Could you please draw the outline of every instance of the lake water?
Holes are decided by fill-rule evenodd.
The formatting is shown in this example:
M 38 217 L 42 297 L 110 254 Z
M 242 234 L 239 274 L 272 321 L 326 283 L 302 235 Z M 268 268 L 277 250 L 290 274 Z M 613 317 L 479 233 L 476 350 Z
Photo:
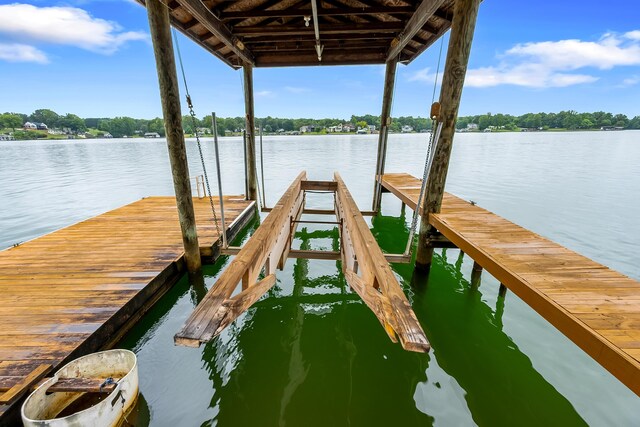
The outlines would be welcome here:
M 120 346 L 133 349 L 139 357 L 142 400 L 139 406 L 138 425 L 231 425 L 292 426 L 437 425 L 444 426 L 583 425 L 640 426 L 640 399 L 511 293 L 498 299 L 498 282 L 485 273 L 480 289 L 472 292 L 468 283 L 472 261 L 455 250 L 438 251 L 428 284 L 407 265 L 393 266 L 433 347 L 428 355 L 410 353 L 391 343 L 375 318 L 348 288 L 334 261 L 289 260 L 273 290 L 215 340 L 199 349 L 174 347 L 173 338 L 198 301 L 183 278 L 122 341 Z M 640 132 L 456 134 L 447 190 L 640 281 Z M 21 242 L 147 196 L 173 194 L 165 140 L 129 140 L 0 142 L 0 249 Z M 331 179 L 334 169 L 340 172 L 362 210 L 371 208 L 377 136 L 266 137 L 263 139 L 267 204 L 272 205 L 302 168 L 307 170 L 309 179 Z M 372 220 L 373 231 L 385 252 L 403 251 L 411 215 L 400 217 L 400 202 L 391 195 L 383 196 L 382 215 Z M 390 135 L 386 172 L 421 174 L 428 135 Z M 221 141 L 224 193 L 237 194 L 244 192 L 241 139 L 224 137 Z M 307 249 L 329 249 L 337 245 L 337 232 L 325 226 L 300 228 L 294 245 Z M 201 174 L 196 144 L 187 141 L 191 175 Z M 205 269 L 208 286 L 229 261 L 228 257 Z M 329 208 L 333 200 L 322 195 L 311 195 L 308 206 Z M 214 177 L 212 142 L 205 139 L 204 152 Z

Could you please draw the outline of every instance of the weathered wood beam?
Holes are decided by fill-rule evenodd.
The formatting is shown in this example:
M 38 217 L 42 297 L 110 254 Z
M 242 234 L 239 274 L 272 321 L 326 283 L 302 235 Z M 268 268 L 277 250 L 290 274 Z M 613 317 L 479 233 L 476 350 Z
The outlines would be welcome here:
M 323 53 L 322 62 L 318 64 L 316 52 L 314 51 L 295 53 L 285 53 L 263 54 L 256 56 L 256 66 L 261 67 L 298 66 L 339 65 L 362 64 L 381 64 L 385 62 L 385 51 L 382 49 L 377 52 L 374 51 L 353 53 L 340 51 L 331 51 Z
M 281 52 L 299 52 L 302 50 L 313 50 L 315 46 L 312 41 L 305 41 L 292 44 L 274 45 L 257 45 L 251 49 L 256 55 L 261 54 L 277 54 Z M 367 50 L 375 50 L 386 49 L 389 43 L 376 41 L 369 43 L 365 42 L 340 44 L 338 43 L 327 43 L 323 41 L 324 52 L 327 52 L 331 50 L 354 50 L 360 52 Z
M 323 41 L 346 41 L 363 40 L 367 41 L 374 40 L 378 41 L 385 40 L 389 41 L 394 38 L 392 33 L 374 33 L 372 34 L 335 34 L 323 35 Z M 296 42 L 315 41 L 315 36 L 312 32 L 306 35 L 290 36 L 272 36 L 261 38 L 249 38 L 245 39 L 245 44 L 248 46 L 254 46 L 260 44 L 267 44 L 271 45 L 275 42 Z
M 0 405 L 8 404 L 13 402 L 29 391 L 30 387 L 38 381 L 52 369 L 51 364 L 40 364 L 27 375 L 23 377 L 10 388 L 2 394 L 0 394 Z
M 419 352 L 427 352 L 430 347 L 427 338 L 410 305 L 382 252 L 340 175 L 336 171 L 334 178 L 338 185 L 336 193 L 336 214 L 343 224 L 341 236 L 342 253 L 344 257 L 342 264 L 344 272 L 349 283 L 364 300 L 381 322 L 392 340 L 397 336 L 404 349 Z M 356 275 L 354 258 L 357 262 L 357 268 L 361 271 L 361 275 Z
M 202 343 L 210 340 L 220 332 L 220 309 L 228 301 L 240 282 L 247 285 L 244 290 L 249 289 L 254 286 L 263 267 L 273 270 L 272 266 L 279 260 L 284 247 L 280 244 L 288 239 L 291 218 L 297 213 L 303 199 L 303 193 L 301 189 L 301 183 L 306 177 L 306 173 L 302 172 L 293 182 L 273 208 L 271 212 L 265 219 L 229 265 L 221 274 L 216 282 L 189 317 L 180 331 L 174 336 L 175 344 L 197 347 Z
M 428 20 L 441 6 L 445 0 L 423 0 L 409 20 L 404 28 L 397 38 L 393 40 L 387 54 L 387 62 L 397 57 L 411 39 L 424 27 Z
M 219 20 L 216 15 L 203 4 L 201 0 L 177 0 L 182 7 L 187 11 L 205 27 L 209 31 L 232 50 L 241 60 L 252 65 L 254 64 L 254 60 L 253 55 L 249 49 L 236 37 L 226 25 Z
M 248 191 L 246 196 L 248 200 L 257 200 L 257 183 L 256 154 L 255 131 L 254 99 L 253 88 L 253 78 L 252 65 L 245 63 L 243 66 L 245 111 L 246 137 L 245 139 L 246 147 L 245 153 L 247 166 L 245 179 Z
M 372 207 L 372 211 L 379 211 L 382 193 L 380 181 L 381 177 L 384 173 L 388 135 L 388 128 L 392 122 L 390 116 L 393 97 L 397 64 L 397 58 L 394 58 L 386 63 L 385 79 L 384 81 L 382 109 L 380 119 L 380 127 L 378 141 L 378 146 L 376 168 L 374 179 L 374 197 Z
M 414 13 L 414 8 L 407 6 L 392 6 L 388 7 L 350 7 L 318 8 L 318 16 L 334 16 L 357 15 L 384 14 L 391 15 L 402 15 Z M 278 10 L 273 10 L 255 9 L 247 11 L 238 11 L 222 13 L 220 17 L 222 20 L 239 19 L 259 18 L 268 17 L 294 17 L 307 16 L 311 14 L 310 6 L 308 9 L 292 9 L 290 8 Z
M 185 250 L 185 262 L 190 273 L 197 273 L 201 268 L 201 261 L 192 196 L 189 171 L 182 124 L 182 116 L 179 95 L 179 89 L 171 33 L 169 11 L 159 0 L 147 0 L 146 4 L 155 59 L 168 149 L 183 243 Z
M 314 30 L 311 26 L 307 27 L 303 26 L 275 25 L 266 26 L 258 25 L 256 26 L 238 26 L 234 27 L 234 32 L 237 36 L 248 37 L 256 37 L 284 35 L 304 35 L 309 34 L 314 35 Z M 328 27 L 321 32 L 324 34 L 361 34 L 381 32 L 396 32 L 402 30 L 402 23 L 398 22 L 382 22 L 373 24 L 363 24 L 359 23 L 349 24 L 338 24 Z
M 429 221 L 430 214 L 440 212 L 455 130 L 455 126 L 471 48 L 480 0 L 458 0 L 455 4 L 455 8 L 440 97 L 441 110 L 440 116 L 437 120 L 442 123 L 442 128 L 435 152 L 421 208 L 421 221 L 416 262 L 416 267 L 422 269 L 429 269 L 433 253 L 433 246 L 429 243 L 429 239 L 436 231 Z

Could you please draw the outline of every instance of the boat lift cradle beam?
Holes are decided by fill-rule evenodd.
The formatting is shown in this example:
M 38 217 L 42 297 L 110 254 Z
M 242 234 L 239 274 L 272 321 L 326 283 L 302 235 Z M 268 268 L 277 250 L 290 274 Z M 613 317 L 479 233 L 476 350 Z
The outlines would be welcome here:
M 388 261 L 379 247 L 343 181 L 336 172 L 334 181 L 306 181 L 306 172 L 302 172 L 294 181 L 245 245 L 241 248 L 228 248 L 222 252 L 235 257 L 194 311 L 174 338 L 175 344 L 196 347 L 211 340 L 246 310 L 276 283 L 275 268 L 283 270 L 287 258 L 341 260 L 346 280 L 374 313 L 393 342 L 399 341 L 405 350 L 427 352 L 430 347 L 426 337 L 412 309 L 390 267 L 389 262 L 407 262 L 402 256 L 390 254 Z M 306 222 L 299 219 L 305 211 L 305 190 L 320 190 L 335 193 L 335 213 L 340 232 L 340 251 L 310 251 L 292 250 L 291 246 L 297 225 Z M 241 281 L 243 289 L 238 295 L 232 296 Z M 258 278 L 264 270 L 264 278 L 258 282 Z

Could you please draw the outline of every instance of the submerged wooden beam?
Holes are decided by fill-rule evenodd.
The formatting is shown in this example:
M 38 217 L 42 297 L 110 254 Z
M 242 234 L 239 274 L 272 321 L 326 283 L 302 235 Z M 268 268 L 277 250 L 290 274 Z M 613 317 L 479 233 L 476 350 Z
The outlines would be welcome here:
M 342 264 L 346 279 L 352 287 L 372 310 L 392 340 L 398 339 L 405 350 L 421 352 L 427 352 L 431 347 L 410 305 L 381 250 L 358 209 L 356 204 L 339 174 L 335 173 L 334 177 L 338 186 L 336 193 L 336 214 L 343 223 L 341 238 L 343 260 Z M 356 262 L 360 274 L 356 274 Z
M 302 181 L 306 178 L 306 172 L 302 172 L 293 182 L 269 214 L 216 282 L 190 316 L 181 330 L 174 336 L 175 344 L 195 347 L 214 338 L 227 324 L 241 314 L 237 307 L 244 307 L 246 301 L 256 300 L 272 286 L 271 280 L 254 285 L 264 267 L 270 274 L 274 272 L 284 250 L 289 237 L 291 219 L 300 210 L 303 203 Z M 243 302 L 231 304 L 236 308 L 229 309 L 232 294 L 241 282 L 245 285 L 241 298 Z M 254 286 L 259 286 L 253 291 Z M 222 308 L 226 304 L 228 308 Z
M 421 206 L 421 220 L 416 261 L 416 268 L 428 269 L 431 263 L 434 246 L 429 244 L 429 239 L 436 229 L 429 222 L 430 214 L 440 212 L 455 130 L 455 126 L 469 58 L 480 0 L 458 0 L 455 4 L 454 15 L 440 97 L 441 111 L 437 120 L 442 124 L 442 128 L 435 152 Z
M 425 25 L 430 18 L 434 15 L 444 2 L 444 0 L 423 0 L 409 20 L 403 30 L 398 37 L 394 39 L 387 53 L 387 61 L 391 61 L 399 55 L 406 46 Z
M 185 258 L 187 269 L 190 273 L 198 272 L 201 268 L 201 261 L 194 210 L 182 121 L 182 117 L 176 68 L 171 34 L 169 12 L 166 6 L 158 0 L 147 0 L 146 4 L 151 36 L 156 64 L 166 135 L 179 219 L 185 251 Z

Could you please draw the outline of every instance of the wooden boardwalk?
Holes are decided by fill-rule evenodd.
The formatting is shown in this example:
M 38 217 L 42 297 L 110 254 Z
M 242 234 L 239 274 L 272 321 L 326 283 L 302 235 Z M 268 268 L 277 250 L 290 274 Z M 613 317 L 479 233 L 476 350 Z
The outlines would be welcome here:
M 150 197 L 133 203 L 6 250 L 0 252 L 0 391 L 23 379 L 41 365 L 51 365 L 51 370 L 79 356 L 114 344 L 123 334 L 183 273 L 183 246 L 174 197 Z M 209 199 L 194 199 L 199 241 L 203 256 L 216 257 L 219 236 L 213 223 Z M 225 216 L 229 236 L 234 236 L 255 214 L 254 202 L 245 201 L 243 196 L 225 196 Z M 8 409 L 8 405 L 0 405 L 0 415 Z
M 430 221 L 441 233 L 552 324 L 638 395 L 640 395 L 640 283 L 488 211 L 450 194 L 445 194 L 441 212 L 430 216 Z M 421 180 L 407 174 L 384 174 L 381 184 L 414 210 L 416 206 Z

